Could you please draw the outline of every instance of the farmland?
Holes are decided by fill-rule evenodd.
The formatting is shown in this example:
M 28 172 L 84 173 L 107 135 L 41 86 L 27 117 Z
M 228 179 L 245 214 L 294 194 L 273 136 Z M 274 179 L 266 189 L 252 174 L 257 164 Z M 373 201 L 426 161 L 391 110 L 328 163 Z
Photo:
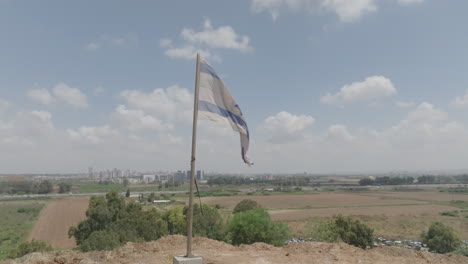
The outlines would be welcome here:
M 55 248 L 68 248 L 73 247 L 76 245 L 73 238 L 68 238 L 68 231 L 69 227 L 76 225 L 81 221 L 85 219 L 85 212 L 88 207 L 89 198 L 85 197 L 79 198 L 71 198 L 54 200 L 44 209 L 39 219 L 36 223 L 28 238 L 30 240 L 34 239 L 37 240 L 46 240 Z
M 307 223 L 312 220 L 326 219 L 338 214 L 349 215 L 364 222 L 375 229 L 376 235 L 394 238 L 418 238 L 421 232 L 427 229 L 432 222 L 441 221 L 453 227 L 462 238 L 468 239 L 468 213 L 466 209 L 468 205 L 468 195 L 444 192 L 440 192 L 435 188 L 407 189 L 364 191 L 321 192 L 317 194 L 291 195 L 273 195 L 265 196 L 247 195 L 243 196 L 239 195 L 226 197 L 203 197 L 201 202 L 213 205 L 219 205 L 228 214 L 238 202 L 244 199 L 253 199 L 269 210 L 273 219 L 287 223 L 297 235 L 307 235 Z M 448 212 L 458 210 L 454 216 L 440 214 L 444 212 Z
M 316 220 L 328 219 L 338 214 L 349 215 L 364 222 L 374 228 L 376 236 L 383 236 L 387 238 L 409 239 L 418 238 L 421 232 L 427 229 L 432 222 L 439 221 L 446 223 L 455 229 L 462 239 L 468 239 L 468 195 L 464 193 L 453 193 L 439 190 L 435 187 L 406 189 L 398 188 L 375 188 L 360 190 L 339 190 L 330 191 L 324 190 L 289 192 L 252 192 L 248 193 L 239 191 L 213 190 L 203 192 L 202 203 L 220 207 L 224 219 L 228 219 L 235 205 L 243 199 L 250 199 L 254 200 L 267 209 L 274 220 L 285 222 L 290 226 L 295 236 L 307 236 L 310 224 Z M 32 229 L 37 213 L 28 217 L 29 221 L 17 221 L 23 223 L 21 228 L 16 229 L 22 231 L 16 241 L 25 239 L 48 240 L 54 248 L 66 248 L 75 247 L 75 241 L 67 237 L 68 227 L 75 225 L 85 218 L 85 212 L 88 207 L 89 197 L 71 197 L 67 198 L 49 200 L 48 205 L 42 211 L 39 219 Z M 1 203 L 2 208 L 9 208 L 8 215 L 15 215 L 15 210 L 28 206 L 39 209 L 45 205 L 44 201 L 27 200 L 23 201 L 10 201 Z M 179 202 L 168 205 L 157 205 L 161 211 L 187 202 L 188 198 L 185 192 L 170 196 Z M 27 216 L 16 213 L 16 219 Z

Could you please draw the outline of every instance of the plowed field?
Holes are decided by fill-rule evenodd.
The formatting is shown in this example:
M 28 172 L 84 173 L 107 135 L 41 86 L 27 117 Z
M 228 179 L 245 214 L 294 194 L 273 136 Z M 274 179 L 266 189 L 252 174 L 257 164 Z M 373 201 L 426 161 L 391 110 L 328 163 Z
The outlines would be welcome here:
M 28 238 L 30 240 L 34 239 L 37 240 L 46 240 L 55 248 L 70 248 L 76 246 L 74 238 L 68 238 L 68 231 L 69 227 L 76 225 L 81 221 L 85 219 L 85 213 L 89 204 L 89 198 L 85 197 L 81 197 L 79 198 L 72 198 L 60 199 L 50 202 L 48 206 L 43 210 Z

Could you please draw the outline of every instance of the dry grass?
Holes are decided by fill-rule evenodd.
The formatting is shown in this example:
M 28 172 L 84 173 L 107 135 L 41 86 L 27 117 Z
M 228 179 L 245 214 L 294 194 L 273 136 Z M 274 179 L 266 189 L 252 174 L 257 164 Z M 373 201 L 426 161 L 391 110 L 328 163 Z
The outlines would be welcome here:
M 380 197 L 365 196 L 347 193 L 321 193 L 319 194 L 297 195 L 282 195 L 260 196 L 239 196 L 217 197 L 206 197 L 202 198 L 202 202 L 213 206 L 214 205 L 218 204 L 227 209 L 233 209 L 237 203 L 244 199 L 251 199 L 256 201 L 264 207 L 272 210 L 279 209 L 284 209 L 299 208 L 303 209 L 312 208 L 337 207 L 375 206 L 422 204 L 427 203 L 423 201 L 387 199 L 383 199 Z

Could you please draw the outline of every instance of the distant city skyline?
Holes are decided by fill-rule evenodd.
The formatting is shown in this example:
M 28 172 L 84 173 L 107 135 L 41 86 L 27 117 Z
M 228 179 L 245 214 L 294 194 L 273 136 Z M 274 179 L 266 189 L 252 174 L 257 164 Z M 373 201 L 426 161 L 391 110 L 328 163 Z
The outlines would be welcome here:
M 339 173 L 453 170 L 468 169 L 468 74 L 468 37 L 466 33 L 468 1 L 402 0 L 330 1 L 326 0 L 174 1 L 165 2 L 103 1 L 83 1 L 69 2 L 50 0 L 29 2 L 0 0 L 0 59 L 0 173 L 89 173 L 88 168 L 122 168 L 141 171 L 158 170 L 175 171 L 190 168 L 191 123 L 196 52 L 208 60 L 232 93 L 246 118 L 251 137 L 249 155 L 255 164 L 249 168 L 240 160 L 239 135 L 230 128 L 202 120 L 198 125 L 197 167 L 207 172 L 234 173 Z

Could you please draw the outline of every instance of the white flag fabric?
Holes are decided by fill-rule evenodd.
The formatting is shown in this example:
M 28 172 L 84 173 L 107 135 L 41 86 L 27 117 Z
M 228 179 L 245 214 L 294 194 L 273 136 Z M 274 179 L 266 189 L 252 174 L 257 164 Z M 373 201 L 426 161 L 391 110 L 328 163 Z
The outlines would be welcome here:
M 249 146 L 249 133 L 247 124 L 239 107 L 230 93 L 212 67 L 204 60 L 200 58 L 199 72 L 200 70 L 199 87 L 198 118 L 228 124 L 236 131 L 240 133 L 241 153 L 243 161 L 250 166 L 253 164 L 248 158 L 247 153 Z

